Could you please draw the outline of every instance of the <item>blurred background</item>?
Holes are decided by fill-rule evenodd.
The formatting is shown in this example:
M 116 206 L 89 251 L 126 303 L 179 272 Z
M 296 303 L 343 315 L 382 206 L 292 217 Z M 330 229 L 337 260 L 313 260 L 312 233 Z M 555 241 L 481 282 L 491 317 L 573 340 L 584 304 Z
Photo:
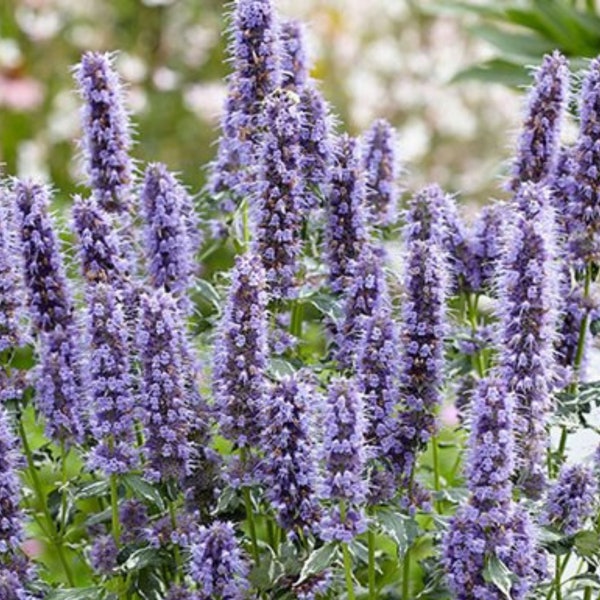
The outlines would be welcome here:
M 441 0 L 275 0 L 282 16 L 300 18 L 307 24 L 315 77 L 322 79 L 324 92 L 347 129 L 357 134 L 376 117 L 387 117 L 399 130 L 408 187 L 435 180 L 449 190 L 459 192 L 464 203 L 480 203 L 502 194 L 499 183 L 520 118 L 522 101 L 520 87 L 528 81 L 527 67 L 538 63 L 543 53 L 559 46 L 580 66 L 580 58 L 597 54 L 600 48 L 600 23 L 592 0 L 531 0 L 462 2 Z M 129 103 L 137 130 L 135 156 L 142 161 L 161 160 L 180 173 L 191 190 L 200 190 L 204 177 L 203 167 L 213 154 L 226 73 L 224 28 L 227 5 L 215 0 L 1 0 L 0 7 L 0 160 L 9 174 L 36 175 L 52 182 L 66 200 L 81 181 L 76 145 L 79 134 L 78 104 L 70 69 L 85 49 L 119 51 L 118 69 L 128 85 Z

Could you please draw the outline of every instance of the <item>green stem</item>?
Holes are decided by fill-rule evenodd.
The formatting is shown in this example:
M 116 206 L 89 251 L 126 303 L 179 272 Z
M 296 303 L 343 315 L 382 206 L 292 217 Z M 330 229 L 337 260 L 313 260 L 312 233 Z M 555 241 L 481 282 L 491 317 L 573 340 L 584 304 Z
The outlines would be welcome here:
M 68 562 L 66 559 L 62 543 L 62 538 L 58 533 L 56 526 L 49 512 L 42 486 L 37 473 L 33 458 L 33 454 L 29 445 L 26 433 L 22 420 L 19 417 L 19 431 L 28 466 L 28 470 L 30 474 L 38 501 L 46 520 L 50 540 L 56 548 L 57 554 L 62 566 L 67 580 L 70 586 L 74 588 L 75 582 Z
M 250 240 L 249 213 L 249 208 L 248 201 L 244 199 L 244 204 L 242 210 L 243 235 L 244 247 L 246 251 L 249 248 Z
M 556 566 L 555 569 L 555 584 L 556 600 L 562 600 L 561 577 L 563 570 L 561 563 L 560 558 L 557 554 L 555 561 Z
M 178 543 L 173 543 L 173 550 L 175 561 L 175 582 L 176 584 L 180 583 L 181 579 L 180 577 L 183 569 L 183 564 L 179 547 Z M 177 521 L 176 514 L 175 505 L 174 501 L 170 501 L 168 506 L 171 525 L 173 531 L 177 531 Z
M 375 536 L 370 527 L 368 533 L 368 576 L 369 596 L 369 600 L 376 600 L 376 583 L 375 560 Z
M 466 299 L 468 319 L 471 327 L 471 333 L 473 336 L 476 334 L 478 326 L 478 311 L 477 307 L 478 303 L 478 297 L 476 296 L 473 298 L 470 293 L 466 293 Z M 482 354 L 479 350 L 471 358 L 473 368 L 477 371 L 478 375 L 483 378 L 485 374 L 485 366 Z
M 436 493 L 439 493 L 441 489 L 441 479 L 440 475 L 439 458 L 438 443 L 437 436 L 433 436 L 432 439 L 433 468 L 434 478 L 434 489 Z M 441 501 L 437 498 L 434 504 L 435 504 L 436 511 L 441 514 Z
M 304 306 L 302 300 L 298 299 L 293 302 L 291 314 L 290 329 L 291 334 L 298 339 L 300 339 L 302 334 L 303 312 Z
M 260 565 L 260 557 L 257 538 L 256 528 L 250 493 L 250 489 L 248 487 L 244 487 L 242 491 L 250 534 L 251 539 L 253 556 L 257 566 Z
M 112 515 L 112 531 L 115 542 L 118 547 L 120 543 L 120 525 L 118 501 L 118 485 L 117 476 L 114 474 L 110 476 L 111 505 Z
M 353 578 L 352 561 L 347 543 L 342 543 L 342 549 L 345 578 L 348 595 L 348 600 L 355 600 L 354 583 Z M 340 520 L 342 524 L 346 522 L 346 509 L 344 501 L 340 501 Z
M 411 551 L 409 546 L 406 550 L 403 561 L 402 589 L 402 600 L 410 600 L 410 580 L 411 558 Z
M 64 534 L 67 524 L 67 503 L 68 499 L 67 490 L 67 483 L 68 479 L 67 468 L 67 459 L 69 451 L 66 447 L 64 440 L 61 440 L 61 463 L 62 479 L 61 502 L 61 512 L 60 517 L 61 529 L 60 527 L 61 534 Z

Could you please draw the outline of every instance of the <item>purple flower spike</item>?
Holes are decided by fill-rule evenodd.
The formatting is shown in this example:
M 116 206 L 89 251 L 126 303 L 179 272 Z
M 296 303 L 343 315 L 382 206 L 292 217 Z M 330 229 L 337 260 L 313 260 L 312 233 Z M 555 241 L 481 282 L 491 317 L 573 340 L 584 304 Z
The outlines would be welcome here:
M 352 268 L 352 283 L 346 296 L 343 320 L 338 328 L 337 335 L 337 346 L 336 359 L 341 369 L 352 369 L 355 365 L 357 350 L 365 331 L 367 319 L 373 314 L 376 303 L 386 292 L 385 279 L 382 271 L 381 258 L 369 244 L 365 244 Z
M 301 249 L 301 234 L 304 188 L 301 171 L 300 133 L 301 117 L 297 101 L 291 93 L 277 92 L 266 100 L 264 111 L 269 126 L 263 137 L 262 155 L 259 180 L 257 184 L 256 196 L 253 200 L 255 227 L 254 252 L 261 258 L 265 271 L 268 290 L 274 299 L 294 298 L 297 292 L 295 279 L 297 268 L 297 258 Z
M 326 196 L 328 191 L 327 187 L 330 181 L 334 150 L 333 148 L 332 133 L 333 126 L 329 107 L 315 83 L 311 81 L 300 91 L 300 102 L 302 114 L 302 128 L 300 136 L 301 142 L 303 169 L 305 184 L 305 211 L 320 205 L 322 197 Z
M 367 198 L 369 209 L 369 219 L 374 223 L 380 225 L 389 225 L 395 223 L 397 216 L 397 207 L 399 192 L 397 181 L 399 173 L 399 163 L 396 145 L 396 132 L 387 121 L 381 119 L 374 122 L 364 135 L 363 146 L 363 167 L 367 175 Z
M 83 278 L 89 283 L 109 283 L 120 287 L 127 275 L 127 264 L 122 255 L 120 245 L 112 223 L 106 212 L 100 207 L 94 198 L 84 198 L 76 196 L 72 212 L 73 220 L 73 228 L 77 234 L 79 241 L 79 256 Z
M 90 564 L 96 573 L 103 575 L 111 575 L 117 566 L 118 548 L 112 535 L 102 535 L 95 538 L 90 549 Z
M 545 485 L 546 457 L 548 438 L 546 426 L 552 404 L 551 393 L 556 381 L 556 366 L 554 356 L 555 328 L 557 324 L 560 277 L 556 259 L 555 234 L 555 217 L 547 189 L 539 184 L 525 183 L 515 198 L 515 210 L 505 231 L 502 256 L 499 267 L 498 302 L 500 338 L 499 366 L 508 391 L 516 396 L 516 429 L 518 438 L 516 471 L 520 474 L 519 486 L 529 497 L 540 497 Z
M 249 571 L 248 564 L 243 556 L 235 535 L 233 527 L 230 523 L 216 521 L 209 527 L 202 527 L 196 539 L 190 549 L 190 555 L 189 571 L 191 578 L 197 586 L 196 599 L 201 600 L 244 600 L 247 596 L 249 585 L 247 578 Z
M 155 481 L 180 481 L 190 473 L 190 460 L 193 454 L 189 438 L 192 421 L 192 413 L 188 401 L 184 349 L 184 329 L 175 299 L 167 292 L 157 290 L 141 298 L 141 319 L 138 334 L 138 343 L 141 368 L 141 396 L 144 400 L 145 454 L 149 464 L 146 473 L 148 479 Z
M 66 278 L 58 240 L 52 219 L 48 213 L 49 198 L 47 188 L 36 183 L 16 181 L 14 189 L 17 217 L 17 227 L 20 233 L 20 242 L 24 268 L 24 278 L 27 289 L 30 314 L 35 330 L 49 332 L 60 326 L 67 327 L 72 323 L 72 301 Z
M 91 469 L 100 469 L 105 475 L 123 474 L 133 469 L 139 460 L 135 443 L 135 419 L 141 415 L 135 415 L 135 404 L 131 378 L 131 367 L 128 349 L 128 331 L 121 301 L 112 287 L 106 284 L 96 284 L 88 299 L 88 316 L 89 362 L 86 371 L 89 377 L 90 409 L 90 423 L 91 433 L 95 443 L 88 460 Z
M 15 264 L 15 256 L 19 251 L 16 243 L 15 234 L 6 205 L 9 196 L 0 187 L 0 352 L 22 345 L 27 339 L 23 321 L 24 317 L 23 302 L 20 277 Z
M 264 269 L 259 258 L 249 254 L 238 257 L 233 274 L 231 286 L 218 334 L 213 371 L 213 387 L 217 414 L 222 435 L 237 447 L 242 448 L 257 445 L 261 435 L 260 416 L 266 390 L 265 372 L 267 365 L 268 344 L 267 339 L 268 322 L 267 313 L 267 296 Z
M 512 178 L 508 186 L 511 191 L 517 192 L 521 184 L 527 182 L 548 184 L 553 176 L 557 165 L 561 128 L 569 98 L 569 65 L 565 57 L 556 50 L 553 54 L 545 56 L 541 66 L 536 70 L 534 83 L 528 98 L 528 104 L 523 128 L 518 140 L 516 157 L 512 169 Z
M 405 296 L 400 329 L 399 367 L 400 371 L 400 396 L 404 406 L 400 414 L 395 444 L 400 444 L 404 449 L 399 454 L 398 467 L 402 477 L 409 481 L 415 464 L 416 452 L 425 446 L 436 429 L 435 410 L 441 401 L 441 388 L 444 368 L 443 355 L 444 338 L 447 330 L 445 302 L 449 291 L 447 254 L 443 248 L 445 231 L 444 224 L 444 209 L 446 202 L 442 191 L 436 186 L 429 186 L 414 196 L 410 204 L 406 219 L 405 236 L 406 261 L 404 275 Z
M 366 439 L 372 450 L 372 458 L 379 462 L 374 466 L 370 481 L 369 498 L 370 503 L 386 502 L 391 499 L 395 493 L 395 479 L 393 471 L 396 460 L 392 434 L 396 427 L 396 408 L 399 402 L 399 395 L 397 387 L 398 367 L 397 355 L 399 344 L 398 328 L 392 317 L 390 305 L 385 297 L 380 297 L 368 322 L 358 350 L 357 373 L 359 388 L 364 398 L 368 420 Z
M 309 80 L 309 68 L 305 45 L 304 32 L 302 23 L 292 20 L 281 22 L 280 29 L 280 43 L 282 55 L 281 66 L 281 87 L 287 89 L 297 92 L 303 88 Z
M 516 576 L 511 586 L 511 598 L 524 599 L 538 578 L 537 572 L 543 569 L 543 557 L 534 545 L 534 536 L 528 515 L 513 502 L 511 478 L 514 464 L 513 399 L 498 378 L 491 377 L 480 382 L 474 394 L 473 421 L 468 453 L 467 474 L 470 497 L 468 503 L 460 507 L 452 519 L 444 540 L 442 561 L 450 589 L 457 600 L 470 600 L 474 598 L 500 600 L 506 596 L 495 584 L 487 579 L 485 572 L 488 561 L 493 558 L 500 560 Z
M 75 69 L 75 76 L 84 105 L 82 109 L 83 137 L 82 143 L 84 151 L 89 185 L 99 205 L 110 213 L 126 213 L 130 211 L 133 170 L 132 163 L 129 153 L 132 143 L 128 115 L 125 107 L 124 96 L 118 74 L 114 68 L 114 59 L 111 55 L 97 52 L 88 52 L 83 55 L 81 62 Z
M 229 79 L 229 89 L 222 119 L 222 131 L 216 160 L 212 166 L 209 187 L 213 193 L 227 192 L 243 193 L 249 175 L 245 172 L 254 165 L 256 145 L 260 138 L 262 102 L 276 89 L 280 82 L 279 48 L 278 31 L 275 13 L 271 0 L 238 0 L 235 5 L 229 50 L 235 70 Z M 236 205 L 230 201 L 225 203 L 224 208 L 231 211 Z
M 81 442 L 84 434 L 84 420 L 86 408 L 83 398 L 84 392 L 82 383 L 80 359 L 81 355 L 81 345 L 75 325 L 71 325 L 65 328 L 59 326 L 54 331 L 41 333 L 41 349 L 36 390 L 36 401 L 39 412 L 44 416 L 46 423 L 46 433 L 49 438 L 69 444 L 74 441 Z
M 600 188 L 597 165 L 600 164 L 600 58 L 589 62 L 589 67 L 583 83 L 580 112 L 580 126 L 579 135 L 571 156 L 573 168 L 572 177 L 563 177 L 559 187 L 572 192 L 568 200 L 569 246 L 576 268 L 582 271 L 587 263 L 600 261 Z
M 336 147 L 336 163 L 332 172 L 331 186 L 327 210 L 328 218 L 326 229 L 326 250 L 329 267 L 329 278 L 332 290 L 338 293 L 350 285 L 352 276 L 351 270 L 353 261 L 357 259 L 363 246 L 369 240 L 365 219 L 364 208 L 366 192 L 365 177 L 361 168 L 357 140 L 344 134 L 338 140 Z
M 483 208 L 474 223 L 471 233 L 472 252 L 477 266 L 471 274 L 471 287 L 473 291 L 480 292 L 492 293 L 497 272 L 498 264 L 502 251 L 501 237 L 507 211 L 506 206 L 501 203 L 497 202 Z
M 24 537 L 23 525 L 24 521 L 24 516 L 19 506 L 21 491 L 21 484 L 18 473 L 22 460 L 18 447 L 17 441 L 9 423 L 8 415 L 4 407 L 0 405 L 0 504 L 1 508 L 0 533 L 0 597 L 12 600 L 25 600 L 29 598 L 24 589 L 24 585 L 33 577 L 30 566 L 20 550 Z
M 156 288 L 162 288 L 179 298 L 184 296 L 191 286 L 194 267 L 193 244 L 188 226 L 188 222 L 190 207 L 186 207 L 186 192 L 164 165 L 155 162 L 146 169 L 142 194 L 142 206 L 145 223 L 144 236 L 146 257 L 151 285 Z
M 573 535 L 582 529 L 587 519 L 594 514 L 597 501 L 598 485 L 593 469 L 580 465 L 568 466 L 564 464 L 561 469 L 557 483 L 550 489 L 542 516 L 541 523 L 547 525 L 552 526 L 564 534 Z
M 265 402 L 263 414 L 264 427 L 261 447 L 265 456 L 262 467 L 262 480 L 268 500 L 275 511 L 280 526 L 295 533 L 299 531 L 305 533 L 311 532 L 318 521 L 319 509 L 316 495 L 317 483 L 317 464 L 313 439 L 312 407 L 315 403 L 316 392 L 306 384 L 292 377 L 288 377 L 274 386 Z
M 367 483 L 363 476 L 367 457 L 365 442 L 366 423 L 362 398 L 354 381 L 341 379 L 333 380 L 330 385 L 323 417 L 324 423 L 324 432 L 321 451 L 324 470 L 320 496 L 331 504 L 321 522 L 321 537 L 327 541 L 335 540 L 349 543 L 358 534 L 364 531 L 366 524 L 361 506 L 365 501 L 367 493 Z M 340 510 L 340 502 L 344 504 L 344 516 Z

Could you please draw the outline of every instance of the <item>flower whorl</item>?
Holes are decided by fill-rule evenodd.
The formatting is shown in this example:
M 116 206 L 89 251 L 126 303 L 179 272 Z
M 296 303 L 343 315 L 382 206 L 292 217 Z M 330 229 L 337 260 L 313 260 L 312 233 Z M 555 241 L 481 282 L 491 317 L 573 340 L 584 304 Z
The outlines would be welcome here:
M 281 23 L 279 36 L 282 56 L 281 63 L 281 87 L 287 89 L 297 92 L 303 88 L 309 81 L 309 67 L 306 52 L 303 27 L 300 22 L 292 20 L 288 20 Z

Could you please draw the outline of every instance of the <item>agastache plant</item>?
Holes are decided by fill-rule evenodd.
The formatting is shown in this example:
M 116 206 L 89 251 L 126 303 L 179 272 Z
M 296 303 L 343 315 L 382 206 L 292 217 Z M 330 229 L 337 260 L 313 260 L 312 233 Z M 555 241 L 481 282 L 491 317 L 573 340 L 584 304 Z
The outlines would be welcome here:
M 189 474 L 193 449 L 189 440 L 192 417 L 186 383 L 181 316 L 174 299 L 169 293 L 159 289 L 142 297 L 140 321 L 138 335 L 138 344 L 141 367 L 141 396 L 143 400 L 144 424 L 146 433 L 144 453 L 148 462 L 146 475 L 150 480 L 166 482 L 173 481 L 177 482 Z
M 300 108 L 296 98 L 290 92 L 276 92 L 265 100 L 264 117 L 268 126 L 263 136 L 260 173 L 256 185 L 256 194 L 253 199 L 255 230 L 253 252 L 262 259 L 268 289 L 272 299 L 287 299 L 295 297 L 297 292 L 295 279 L 298 268 L 298 256 L 301 250 L 301 235 L 304 186 L 302 179 L 300 137 L 301 119 Z
M 499 267 L 498 294 L 499 330 L 499 365 L 508 391 L 516 396 L 516 429 L 518 437 L 516 468 L 519 475 L 519 487 L 530 497 L 539 497 L 543 492 L 546 480 L 548 435 L 546 429 L 552 405 L 551 393 L 556 382 L 556 369 L 554 350 L 560 276 L 556 260 L 555 217 L 548 190 L 540 184 L 527 183 L 522 186 L 514 201 L 515 207 L 505 231 L 502 256 Z
M 306 51 L 303 26 L 300 22 L 292 20 L 281 22 L 280 27 L 279 37 L 281 49 L 281 87 L 297 93 L 306 86 L 309 81 L 309 66 Z
M 480 382 L 475 393 L 472 430 L 469 445 L 467 476 L 470 495 L 467 503 L 461 506 L 451 520 L 444 539 L 442 563 L 445 569 L 448 585 L 456 600 L 469 600 L 476 598 L 499 600 L 506 597 L 505 592 L 486 576 L 487 565 L 493 560 L 500 560 L 516 577 L 510 584 L 510 596 L 516 599 L 526 598 L 537 577 L 537 571 L 542 568 L 542 558 L 535 548 L 534 534 L 528 515 L 513 502 L 511 477 L 514 467 L 514 397 L 506 391 L 501 380 L 493 376 Z
M 279 86 L 281 80 L 278 31 L 275 12 L 271 0 L 238 0 L 234 8 L 229 51 L 234 69 L 228 81 L 228 94 L 222 118 L 222 130 L 216 159 L 212 166 L 209 187 L 214 194 L 224 191 L 238 193 L 247 190 L 246 184 L 253 179 L 247 171 L 253 166 L 262 125 L 262 101 Z M 224 207 L 232 210 L 234 204 L 227 202 Z
M 335 165 L 332 169 L 332 174 L 327 206 L 326 245 L 327 260 L 329 268 L 329 281 L 333 292 L 340 292 L 352 281 L 352 264 L 358 257 L 361 249 L 368 240 L 368 233 L 365 212 L 366 186 L 365 177 L 360 164 L 359 146 L 356 139 L 344 134 L 337 140 L 335 152 Z
M 132 144 L 129 120 L 125 106 L 124 95 L 119 77 L 114 67 L 114 56 L 105 53 L 88 52 L 83 55 L 81 62 L 75 69 L 75 76 L 83 102 L 81 114 L 83 130 L 82 144 L 88 183 L 97 201 L 102 208 L 111 213 L 123 214 L 132 211 L 133 164 L 129 154 Z
M 470 277 L 470 287 L 478 293 L 484 293 L 491 294 L 495 291 L 494 286 L 499 259 L 502 253 L 502 238 L 501 234 L 508 208 L 502 203 L 496 202 L 482 208 L 471 229 L 471 247 L 476 266 Z
M 265 453 L 261 469 L 261 480 L 265 488 L 267 497 L 277 516 L 277 520 L 281 527 L 296 536 L 299 532 L 306 535 L 315 528 L 319 518 L 320 509 L 317 501 L 318 480 L 314 420 L 319 399 L 316 390 L 296 377 L 286 378 L 274 385 L 265 399 L 265 405 L 262 416 L 265 427 L 263 431 L 261 447 Z
M 517 155 L 513 164 L 511 173 L 512 177 L 508 186 L 511 191 L 517 192 L 521 184 L 526 182 L 550 184 L 557 165 L 561 128 L 564 119 L 569 98 L 569 69 L 567 59 L 556 50 L 553 54 L 545 56 L 541 66 L 536 70 L 534 83 L 529 95 L 525 118 L 522 130 L 517 143 Z
M 396 144 L 396 132 L 387 121 L 380 119 L 374 122 L 364 135 L 363 142 L 363 167 L 366 173 L 367 181 L 367 199 L 369 220 L 380 225 L 391 225 L 397 220 L 397 206 L 399 195 L 398 179 L 399 175 L 399 161 Z

